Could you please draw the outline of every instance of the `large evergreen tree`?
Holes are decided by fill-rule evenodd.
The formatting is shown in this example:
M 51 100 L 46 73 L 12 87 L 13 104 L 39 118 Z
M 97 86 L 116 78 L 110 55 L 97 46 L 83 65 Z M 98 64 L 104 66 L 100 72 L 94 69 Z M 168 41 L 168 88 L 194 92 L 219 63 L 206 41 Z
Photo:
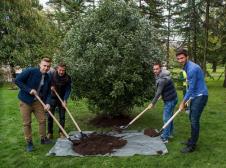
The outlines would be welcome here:
M 153 92 L 154 78 L 152 72 L 152 66 L 153 62 L 162 59 L 162 52 L 160 44 L 156 43 L 160 40 L 156 37 L 157 30 L 151 25 L 149 21 L 141 16 L 137 6 L 119 0 L 115 1 L 109 0 L 105 0 L 98 8 L 84 16 L 81 16 L 66 37 L 64 42 L 62 45 L 62 53 L 61 57 L 71 68 L 70 72 L 73 78 L 73 82 L 74 94 L 79 97 L 84 97 L 88 99 L 91 106 L 94 109 L 105 114 L 116 115 L 122 114 L 130 111 L 135 104 L 143 104 L 146 99 L 150 99 Z

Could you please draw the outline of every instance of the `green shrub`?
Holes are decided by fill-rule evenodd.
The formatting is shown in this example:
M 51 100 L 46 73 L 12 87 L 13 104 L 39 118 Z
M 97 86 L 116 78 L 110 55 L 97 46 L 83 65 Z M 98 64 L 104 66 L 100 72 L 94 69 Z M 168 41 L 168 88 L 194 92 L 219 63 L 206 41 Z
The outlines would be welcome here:
M 162 59 L 162 49 L 157 39 L 158 33 L 150 24 L 148 20 L 141 16 L 136 5 L 132 4 L 128 4 L 122 1 L 116 1 L 106 0 L 101 3 L 99 7 L 83 16 L 79 18 L 77 22 L 68 33 L 62 45 L 62 54 L 59 58 L 63 58 L 70 68 L 70 72 L 73 79 L 73 93 L 76 97 L 88 99 L 90 107 L 95 111 L 109 115 L 119 115 L 130 111 L 134 105 L 139 105 L 143 104 L 145 100 L 150 99 L 153 94 L 154 78 L 152 71 L 152 66 L 153 62 Z

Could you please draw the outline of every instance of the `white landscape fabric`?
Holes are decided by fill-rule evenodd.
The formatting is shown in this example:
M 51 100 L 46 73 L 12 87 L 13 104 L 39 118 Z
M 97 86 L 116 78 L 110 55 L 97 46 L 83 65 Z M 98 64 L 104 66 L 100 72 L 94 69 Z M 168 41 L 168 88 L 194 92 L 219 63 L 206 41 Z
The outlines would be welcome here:
M 96 155 L 99 156 L 132 156 L 137 154 L 138 155 L 157 155 L 161 154 L 163 155 L 167 153 L 168 153 L 168 151 L 165 145 L 161 140 L 160 137 L 151 137 L 144 135 L 143 131 L 140 132 L 136 131 L 125 131 L 121 133 L 111 132 L 108 133 L 108 134 L 119 137 L 121 137 L 126 140 L 127 140 L 127 144 L 123 147 L 119 149 L 115 149 L 115 152 L 111 153 L 112 154 L 100 155 Z M 53 147 L 48 153 L 47 155 L 50 156 L 78 156 L 82 157 L 84 155 L 81 155 L 75 152 L 72 148 L 72 144 L 69 140 L 65 139 L 58 138 L 57 141 Z M 73 140 L 73 137 L 79 137 L 80 132 L 71 132 L 70 135 Z M 83 131 L 83 133 L 87 134 L 92 133 L 91 131 Z

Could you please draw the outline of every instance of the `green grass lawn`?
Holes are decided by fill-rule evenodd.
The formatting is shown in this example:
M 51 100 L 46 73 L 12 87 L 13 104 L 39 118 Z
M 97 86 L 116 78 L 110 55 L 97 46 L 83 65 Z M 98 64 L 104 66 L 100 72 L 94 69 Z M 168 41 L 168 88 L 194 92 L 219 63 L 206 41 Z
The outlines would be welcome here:
M 225 97 L 226 90 L 222 86 L 222 81 L 210 80 L 207 82 L 209 90 L 209 100 L 201 119 L 201 132 L 197 150 L 193 153 L 189 154 L 182 154 L 178 151 L 182 148 L 180 142 L 188 138 L 190 132 L 190 128 L 187 114 L 182 113 L 175 118 L 175 133 L 174 138 L 167 146 L 169 153 L 163 156 L 144 156 L 138 155 L 131 157 L 56 157 L 47 157 L 46 154 L 53 145 L 40 145 L 40 139 L 39 141 L 37 122 L 35 118 L 33 118 L 32 129 L 33 127 L 33 138 L 35 147 L 35 151 L 31 153 L 25 152 L 25 144 L 23 135 L 21 115 L 18 108 L 18 101 L 17 96 L 18 90 L 8 90 L 6 86 L 0 88 L 0 109 L 0 164 L 0 168 L 21 167 L 33 167 L 37 168 L 58 167 L 86 167 L 93 168 L 91 167 L 104 168 L 115 167 L 119 168 L 124 167 L 128 168 L 129 167 L 158 167 L 162 168 L 169 167 L 169 168 L 178 167 L 207 168 L 205 167 L 218 168 L 226 167 L 225 151 L 226 149 L 226 102 L 226 95 Z M 136 122 L 129 128 L 138 130 L 150 127 L 151 128 L 161 128 L 162 124 L 161 114 L 162 116 L 162 102 L 158 102 L 156 108 L 147 112 Z M 70 102 L 70 108 L 77 121 L 83 130 L 98 130 L 94 127 L 88 124 L 88 120 L 94 115 L 89 112 L 85 101 L 80 101 L 76 102 Z M 73 124 L 69 118 L 67 118 L 66 125 L 67 132 L 75 130 Z M 145 107 L 135 107 L 133 115 L 135 115 L 142 111 Z M 55 137 L 57 137 L 57 129 L 55 124 Z M 181 91 L 178 92 L 180 96 L 179 100 L 181 100 Z

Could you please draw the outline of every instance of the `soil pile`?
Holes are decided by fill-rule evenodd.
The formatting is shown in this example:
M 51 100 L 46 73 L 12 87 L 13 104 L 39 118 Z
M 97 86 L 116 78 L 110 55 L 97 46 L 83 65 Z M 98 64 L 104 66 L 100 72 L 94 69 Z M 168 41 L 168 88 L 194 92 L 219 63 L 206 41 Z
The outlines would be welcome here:
M 159 136 L 159 134 L 155 129 L 149 128 L 144 130 L 144 134 L 151 137 L 155 137 Z
M 127 142 L 127 141 L 122 139 L 121 137 L 117 137 L 105 134 L 101 134 L 93 133 L 89 135 L 87 136 L 89 137 L 78 140 L 74 140 L 73 143 L 74 144 L 73 148 L 75 152 L 80 154 L 83 155 L 95 155 L 99 154 L 103 155 L 109 153 L 113 153 L 114 151 L 114 149 L 118 149 L 124 146 Z
M 126 115 L 122 115 L 118 116 L 111 117 L 107 116 L 98 116 L 91 120 L 90 121 L 91 124 L 97 127 L 108 127 L 117 126 L 126 125 L 131 121 L 131 117 Z

